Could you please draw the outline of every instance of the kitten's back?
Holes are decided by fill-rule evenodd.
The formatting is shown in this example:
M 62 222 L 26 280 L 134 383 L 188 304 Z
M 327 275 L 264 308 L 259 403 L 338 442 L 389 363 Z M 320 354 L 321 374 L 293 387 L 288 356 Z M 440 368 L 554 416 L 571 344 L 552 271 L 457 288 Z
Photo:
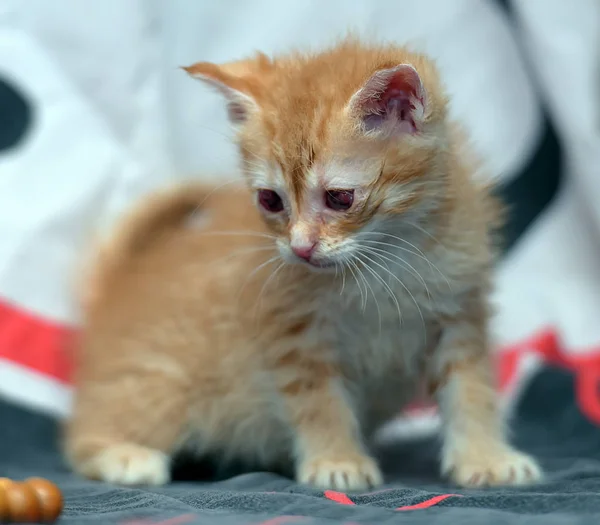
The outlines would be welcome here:
M 160 189 L 147 196 L 129 210 L 112 232 L 95 247 L 87 270 L 82 273 L 81 296 L 84 312 L 92 312 L 102 299 L 105 290 L 113 288 L 114 281 L 124 278 L 123 274 L 129 272 L 131 263 L 165 243 L 176 243 L 180 252 L 202 241 L 194 232 L 201 233 L 204 225 L 210 225 L 211 230 L 225 231 L 245 223 L 251 232 L 264 230 L 245 187 L 228 185 L 223 187 L 197 182 L 187 182 L 170 187 Z M 203 250 L 217 254 L 227 249 L 224 244 L 235 244 L 244 239 L 227 237 L 222 240 L 215 235 L 209 239 L 204 238 Z M 164 253 L 163 257 L 167 258 L 176 254 Z M 178 237 L 182 242 L 173 240 Z M 182 238 L 187 236 L 187 242 Z

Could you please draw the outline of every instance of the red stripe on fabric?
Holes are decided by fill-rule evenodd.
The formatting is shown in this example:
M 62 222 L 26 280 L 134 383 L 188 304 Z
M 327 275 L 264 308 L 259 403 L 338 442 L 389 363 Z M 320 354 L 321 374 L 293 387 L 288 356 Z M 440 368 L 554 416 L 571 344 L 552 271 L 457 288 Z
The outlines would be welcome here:
M 69 383 L 71 376 L 71 359 L 69 353 L 69 346 L 75 331 L 71 328 L 50 322 L 14 306 L 0 302 L 0 357 L 64 383 Z
M 533 353 L 549 364 L 571 370 L 575 377 L 575 394 L 578 407 L 587 418 L 595 424 L 600 425 L 600 348 L 595 348 L 579 353 L 570 353 L 562 351 L 563 346 L 560 342 L 556 332 L 552 329 L 546 329 L 527 340 L 507 348 L 500 353 L 499 364 L 501 389 L 505 389 L 515 377 L 519 360 L 524 354 Z
M 73 328 L 46 320 L 17 307 L 0 301 L 0 357 L 66 384 L 70 382 L 72 366 L 70 350 L 75 332 Z M 501 388 L 504 392 L 515 378 L 519 361 L 527 353 L 536 354 L 548 363 L 572 370 L 576 377 L 576 395 L 578 404 L 583 413 L 593 422 L 600 424 L 600 347 L 575 354 L 564 353 L 556 331 L 550 328 L 539 332 L 530 338 L 504 348 L 499 352 L 498 369 Z M 352 504 L 345 494 L 334 498 L 346 497 L 343 504 Z
M 399 507 L 394 510 L 399 511 L 406 511 L 419 510 L 429 508 L 436 505 L 445 500 L 451 497 L 462 497 L 461 495 L 455 494 L 442 494 L 429 499 L 417 504 Z
M 324 496 L 328 499 L 337 503 L 344 505 L 356 505 L 347 495 L 343 493 L 330 490 L 324 491 Z
M 576 378 L 576 398 L 579 407 L 586 417 L 598 425 L 600 425 L 600 363 L 595 366 L 588 369 L 582 369 Z
M 500 350 L 497 364 L 498 368 L 499 380 L 501 390 L 506 390 L 514 379 L 516 375 L 520 358 L 527 352 L 534 352 L 542 356 L 547 360 L 551 360 L 562 366 L 567 366 L 566 360 L 560 352 L 560 344 L 556 332 L 551 329 L 545 329 L 530 337 L 515 344 L 507 346 Z

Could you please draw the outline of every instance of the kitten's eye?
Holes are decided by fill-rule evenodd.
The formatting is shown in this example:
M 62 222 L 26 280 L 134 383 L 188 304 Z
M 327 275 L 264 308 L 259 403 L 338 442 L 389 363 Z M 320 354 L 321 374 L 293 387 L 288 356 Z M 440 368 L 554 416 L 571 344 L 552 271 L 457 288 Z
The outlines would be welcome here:
M 347 210 L 352 206 L 354 199 L 354 190 L 330 190 L 325 193 L 325 202 L 328 208 L 337 211 L 343 211 Z
M 284 205 L 282 199 L 276 192 L 271 190 L 264 189 L 258 191 L 258 199 L 261 206 L 266 210 L 272 213 L 276 213 L 280 212 L 284 209 Z

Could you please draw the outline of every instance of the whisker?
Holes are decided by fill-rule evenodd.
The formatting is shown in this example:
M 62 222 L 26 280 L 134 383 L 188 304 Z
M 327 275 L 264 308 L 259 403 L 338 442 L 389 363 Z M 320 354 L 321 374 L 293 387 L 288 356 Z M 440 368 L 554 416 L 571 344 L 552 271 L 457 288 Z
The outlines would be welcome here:
M 272 245 L 266 245 L 264 246 L 254 246 L 240 249 L 232 252 L 222 257 L 220 257 L 215 260 L 210 261 L 209 265 L 213 265 L 218 263 L 220 264 L 234 257 L 241 255 L 249 255 L 265 251 L 271 251 L 277 249 Z
M 379 248 L 367 247 L 361 247 L 366 251 L 374 256 L 400 266 L 404 268 L 408 267 L 410 273 L 417 278 L 424 287 L 428 297 L 432 297 L 426 282 L 418 271 L 409 263 L 397 255 L 389 253 L 388 251 Z M 396 261 L 393 259 L 397 259 Z
M 361 235 L 367 235 L 369 234 L 378 236 L 389 237 L 395 239 L 408 245 L 417 251 L 417 253 L 426 258 L 426 257 L 422 250 L 412 243 L 398 236 L 394 235 L 384 232 L 378 232 L 374 231 L 372 232 L 361 232 L 360 236 Z
M 429 265 L 431 269 L 437 271 L 446 283 L 450 291 L 452 291 L 452 287 L 447 277 L 441 271 L 438 266 L 433 263 L 425 255 L 419 254 L 401 246 L 391 243 L 384 242 L 380 241 L 368 240 L 363 239 L 361 242 L 371 244 L 375 244 L 389 247 L 402 250 L 412 254 L 422 259 Z M 388 250 L 387 254 L 397 256 L 398 255 L 392 254 Z M 404 259 L 403 260 L 407 265 L 408 263 Z
M 363 313 L 365 312 L 368 305 L 369 285 L 369 283 L 367 277 L 361 269 L 359 265 L 356 266 L 357 270 L 357 271 L 363 282 L 365 286 L 365 298 L 364 303 L 362 309 Z
M 361 309 L 363 313 L 365 312 L 368 302 L 368 290 L 364 280 L 366 280 L 364 275 L 360 270 L 360 269 L 356 263 L 354 263 L 354 267 L 357 273 L 357 274 L 364 286 L 364 295 L 362 292 L 362 287 L 361 290 Z
M 352 261 L 348 261 L 348 268 L 352 275 L 357 285 L 357 287 L 361 292 L 361 299 L 362 297 L 362 290 L 360 286 L 360 284 L 356 275 L 353 269 L 352 265 Z
M 363 290 L 359 283 L 358 278 L 356 278 L 358 286 L 359 284 L 359 288 L 361 295 L 361 307 L 363 312 L 365 311 L 367 302 L 367 290 L 365 285 L 365 292 L 363 296 Z M 364 276 L 360 271 L 360 270 L 354 261 L 349 261 L 349 263 L 353 266 L 356 271 L 358 276 L 360 276 L 364 283 L 365 278 L 364 277 Z
M 257 315 L 259 309 L 262 308 L 262 296 L 266 289 L 268 285 L 271 281 L 285 265 L 285 261 L 282 261 L 278 267 L 274 270 L 264 283 L 257 297 L 256 304 L 257 302 L 257 307 L 255 311 L 255 315 Z
M 425 260 L 427 259 L 426 256 L 421 253 L 416 252 L 404 247 L 391 243 L 382 241 L 378 241 L 369 239 L 359 239 L 359 241 L 365 243 L 381 245 L 395 248 L 404 251 L 422 259 Z
M 242 236 L 257 237 L 264 238 L 272 240 L 276 240 L 278 238 L 276 236 L 264 233 L 251 231 L 201 231 L 196 234 L 202 236 Z
M 336 279 L 338 275 L 338 270 L 341 274 L 342 278 L 342 284 L 340 292 L 340 296 L 342 296 L 344 291 L 345 285 L 345 267 L 344 263 L 345 261 L 341 263 L 336 262 L 335 264 L 336 272 Z
M 361 255 L 368 259 L 368 257 L 364 255 L 365 254 L 360 252 L 356 254 L 356 255 L 359 260 L 363 263 L 364 267 L 369 269 L 369 270 L 376 279 L 376 280 L 382 284 L 390 296 L 393 300 L 396 306 L 398 312 L 400 325 L 402 325 L 403 318 L 401 313 L 401 309 L 398 301 L 393 291 L 389 285 L 372 269 L 361 259 Z
M 417 223 L 408 222 L 405 224 L 412 226 L 416 229 L 418 230 L 429 237 L 441 247 L 444 249 L 447 249 L 445 245 L 438 239 L 429 232 L 417 224 Z
M 269 264 L 270 264 L 281 258 L 280 257 L 279 253 L 273 257 L 262 263 L 255 268 L 246 278 L 241 288 L 237 298 L 238 302 L 248 282 L 256 273 Z
M 381 337 L 382 329 L 382 318 L 380 306 L 377 299 L 377 295 L 366 279 L 365 281 L 369 288 L 373 296 L 376 307 L 378 312 L 379 328 L 379 338 Z M 364 268 L 368 270 L 377 280 L 379 276 L 368 266 L 365 265 Z
M 204 204 L 212 195 L 226 186 L 235 183 L 240 182 L 239 178 L 235 179 L 232 179 L 218 185 L 212 189 L 196 207 L 193 211 L 192 213 L 194 213 L 201 208 Z
M 387 269 L 382 265 L 372 259 L 363 253 L 361 254 L 372 263 L 379 267 L 385 271 L 401 285 L 410 296 L 418 310 L 420 317 L 422 321 L 423 328 L 426 334 L 426 326 L 423 314 L 419 305 L 414 296 L 410 291 L 406 285 L 395 275 Z

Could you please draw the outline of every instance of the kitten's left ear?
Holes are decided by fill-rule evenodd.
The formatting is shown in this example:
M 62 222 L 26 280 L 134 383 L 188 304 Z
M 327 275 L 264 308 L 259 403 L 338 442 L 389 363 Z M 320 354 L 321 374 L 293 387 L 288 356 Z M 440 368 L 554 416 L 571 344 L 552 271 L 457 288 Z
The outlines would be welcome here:
M 251 92 L 250 85 L 248 81 L 248 68 L 245 62 L 241 61 L 222 65 L 206 62 L 202 62 L 183 68 L 190 76 L 207 84 L 218 91 L 226 99 L 229 119 L 233 125 L 239 125 L 246 121 L 249 113 L 257 110 L 258 106 Z
M 426 106 L 426 93 L 419 74 L 413 66 L 406 64 L 402 64 L 395 67 L 376 71 L 367 81 L 362 88 L 351 97 L 348 107 L 349 114 L 360 120 L 363 130 L 367 132 L 380 132 L 391 135 L 412 134 L 421 130 L 423 125 Z

